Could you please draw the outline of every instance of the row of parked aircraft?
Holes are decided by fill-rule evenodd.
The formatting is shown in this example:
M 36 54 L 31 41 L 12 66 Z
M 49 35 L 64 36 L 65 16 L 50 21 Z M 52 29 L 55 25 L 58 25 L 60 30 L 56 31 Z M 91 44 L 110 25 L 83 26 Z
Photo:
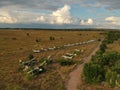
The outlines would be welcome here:
M 48 48 L 42 48 L 39 50 L 35 50 L 34 48 L 33 52 L 36 53 L 44 52 L 53 50 L 57 50 L 62 48 L 75 46 L 86 44 L 91 43 L 97 41 L 95 40 L 88 40 L 90 41 L 76 43 L 71 44 L 67 44 L 60 47 L 61 46 L 56 46 Z

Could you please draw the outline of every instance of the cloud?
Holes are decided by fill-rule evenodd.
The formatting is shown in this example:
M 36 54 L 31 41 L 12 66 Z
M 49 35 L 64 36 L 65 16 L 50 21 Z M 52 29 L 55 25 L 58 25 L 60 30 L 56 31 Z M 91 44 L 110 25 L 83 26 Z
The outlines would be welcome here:
M 69 5 L 65 5 L 61 8 L 56 9 L 58 10 L 52 12 L 51 14 L 38 17 L 37 20 L 41 22 L 47 22 L 51 24 L 71 24 L 72 22 L 72 17 L 70 13 L 70 11 L 71 7 Z
M 81 20 L 80 24 L 83 25 L 93 25 L 93 21 L 90 17 L 87 21 L 83 20 Z
M 31 9 L 37 9 L 46 10 L 50 10 L 50 11 L 54 10 L 59 7 L 58 2 L 60 1 L 56 0 L 50 0 L 52 1 L 48 0 L 28 0 L 30 1 L 24 0 L 0 0 L 0 8 L 2 8 L 10 10 L 14 9 L 15 10 L 19 10 L 17 9 L 21 10 L 22 8 L 22 10 Z
M 59 10 L 53 11 L 51 15 L 53 20 L 52 23 L 55 24 L 55 23 L 60 24 L 68 24 L 72 23 L 71 19 L 70 10 L 71 9 L 69 5 L 64 5 L 64 7 L 57 9 Z
M 85 7 L 99 8 L 104 8 L 108 10 L 117 10 L 118 9 L 119 11 L 120 7 L 120 0 L 89 0 L 91 1 L 87 0 L 81 0 L 81 2 L 79 2 L 79 5 Z M 77 1 L 78 1 L 79 0 L 77 0 Z
M 9 11 L 7 10 L 3 12 L 2 8 L 0 11 L 3 13 L 1 14 L 0 15 L 0 22 L 3 23 L 42 23 L 57 24 L 71 24 L 72 22 L 71 16 L 72 18 L 70 11 L 71 7 L 69 5 L 65 5 L 61 8 L 56 9 L 58 10 L 53 11 L 49 14 L 43 14 L 35 12 L 27 11 L 23 12 L 25 11 L 18 11 L 20 10 L 16 11 Z
M 57 10 L 50 12 L 52 13 L 47 14 L 43 14 L 35 12 L 27 11 L 18 11 L 20 10 L 15 11 L 11 11 L 5 10 L 7 11 L 2 12 L 4 10 L 0 10 L 2 13 L 1 15 L 0 13 L 0 23 L 23 23 L 21 24 L 30 23 L 40 23 L 38 24 L 42 23 L 51 24 L 56 24 L 61 25 L 66 24 L 81 25 L 91 25 L 93 24 L 93 20 L 90 18 L 87 20 L 82 20 L 78 18 L 72 17 L 70 10 L 72 8 L 68 5 L 64 5 L 63 7 L 57 9 Z
M 39 15 L 35 13 L 31 12 L 15 11 L 9 11 L 5 10 L 7 11 L 0 10 L 1 14 L 0 12 L 0 23 L 5 23 L 3 24 L 9 23 L 13 24 L 20 23 L 24 24 L 27 23 L 37 23 L 37 20 L 36 19 Z
M 62 7 L 60 6 L 65 4 L 70 5 L 78 5 L 86 7 L 94 7 L 94 8 L 98 7 L 102 7 L 110 10 L 119 9 L 120 9 L 120 0 L 89 0 L 91 1 L 87 0 L 58 0 L 60 1 L 56 0 L 28 0 L 30 1 L 24 0 L 0 0 L 0 8 L 11 9 L 9 10 L 16 9 L 30 9 L 32 6 L 32 9 L 38 9 L 52 11 L 56 10 L 56 8 Z
M 93 23 L 93 19 L 89 18 L 88 20 L 81 20 L 78 18 L 73 18 L 71 15 L 70 11 L 71 7 L 69 5 L 65 5 L 61 8 L 57 9 L 58 10 L 51 12 L 53 13 L 47 16 L 46 15 L 38 17 L 37 20 L 41 22 L 47 22 L 51 24 L 70 24 L 83 25 L 92 25 Z M 79 23 L 80 21 L 80 24 Z
M 11 23 L 16 23 L 18 21 L 16 19 L 11 17 L 9 13 L 5 11 L 1 11 L 0 16 L 0 23 L 8 23 L 13 24 Z
M 117 17 L 112 16 L 105 18 L 105 21 L 109 22 L 107 23 L 109 24 L 119 26 L 120 24 L 120 17 Z

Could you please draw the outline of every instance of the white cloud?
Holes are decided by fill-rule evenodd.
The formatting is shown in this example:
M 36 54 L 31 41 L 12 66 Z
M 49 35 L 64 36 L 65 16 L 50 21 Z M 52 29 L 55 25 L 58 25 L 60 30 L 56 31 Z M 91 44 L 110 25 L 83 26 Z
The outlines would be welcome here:
M 86 20 L 82 20 L 76 18 L 72 18 L 70 11 L 71 7 L 69 5 L 65 5 L 61 8 L 57 9 L 57 10 L 52 12 L 52 14 L 48 15 L 41 16 L 36 19 L 40 22 L 47 22 L 51 24 L 74 24 L 79 25 L 79 21 L 81 21 L 80 24 L 81 25 L 92 25 L 93 23 L 93 19 L 89 18 L 86 22 Z
M 48 10 L 53 11 L 61 5 L 67 4 L 70 5 L 78 5 L 86 7 L 92 7 L 96 8 L 97 7 L 101 7 L 114 10 L 115 9 L 120 9 L 120 5 L 118 4 L 120 4 L 120 0 L 29 0 L 29 3 L 28 0 L 0 0 L 0 8 L 6 8 L 11 10 L 14 9 L 19 10 L 17 9 L 22 9 L 22 10 L 27 8 L 28 9 L 37 9 Z
M 70 9 L 71 9 L 69 5 L 65 5 L 61 8 L 57 9 L 57 10 L 52 12 L 52 14 L 41 16 L 40 16 L 36 19 L 41 22 L 47 22 L 51 24 L 71 24 L 72 22 L 70 11 Z
M 1 8 L 0 11 L 1 13 L 2 11 L 2 14 L 0 13 L 0 23 L 23 23 L 21 24 L 30 23 L 36 23 L 40 24 L 38 23 L 53 24 L 60 24 L 58 25 L 66 24 L 81 25 L 91 25 L 93 24 L 93 20 L 90 18 L 87 20 L 82 20 L 78 18 L 73 17 L 75 18 L 73 18 L 70 11 L 71 7 L 68 5 L 64 5 L 63 7 L 56 9 L 58 10 L 53 11 L 49 14 L 42 14 L 37 12 L 27 11 L 9 11 L 7 10 L 3 12 L 3 11 Z
M 83 25 L 93 25 L 93 21 L 90 17 L 87 21 L 83 20 L 81 20 L 80 24 Z
M 120 25 L 120 17 L 116 17 L 113 16 L 105 18 L 105 21 L 109 22 L 108 23 L 108 24 L 115 25 Z
M 38 21 L 43 21 L 44 23 L 45 19 L 44 16 L 41 16 L 36 19 Z
M 16 19 L 11 17 L 9 13 L 5 11 L 1 11 L 0 16 L 0 23 L 16 23 L 18 21 Z
M 0 23 L 8 23 L 12 24 L 17 23 L 24 23 L 22 24 L 27 23 L 35 23 L 38 21 L 36 19 L 39 15 L 35 13 L 31 12 L 27 12 L 17 11 L 10 11 L 4 10 L 6 11 L 0 10 L 1 14 L 0 12 Z
M 93 23 L 93 21 L 90 17 L 90 19 L 88 19 L 87 23 L 90 25 L 94 24 Z
M 57 9 L 59 10 L 53 11 L 51 15 L 53 19 L 53 23 L 62 24 L 68 24 L 72 23 L 71 19 L 70 10 L 71 9 L 69 5 L 64 5 L 64 7 Z

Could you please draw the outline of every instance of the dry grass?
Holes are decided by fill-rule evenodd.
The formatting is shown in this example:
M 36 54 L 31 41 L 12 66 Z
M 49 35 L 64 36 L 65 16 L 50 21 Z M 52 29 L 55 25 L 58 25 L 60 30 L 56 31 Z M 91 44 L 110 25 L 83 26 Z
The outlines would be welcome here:
M 19 65 L 19 59 L 26 59 L 29 54 L 32 53 L 32 49 L 37 49 L 50 47 L 55 46 L 63 46 L 64 44 L 80 42 L 89 40 L 93 39 L 97 39 L 102 37 L 104 37 L 99 34 L 101 32 L 95 31 L 43 31 L 25 30 L 26 31 L 18 30 L 0 30 L 0 89 L 3 89 L 7 87 L 19 87 L 31 89 L 38 89 L 42 88 L 42 90 L 51 90 L 63 90 L 60 88 L 63 88 L 63 81 L 61 76 L 64 75 L 66 76 L 74 67 L 73 66 L 67 67 L 61 67 L 60 65 L 56 64 L 54 66 L 54 64 L 49 67 L 48 71 L 42 74 L 38 77 L 29 81 L 30 80 L 26 80 L 26 79 L 22 73 L 18 71 Z M 51 55 L 54 60 L 55 60 L 61 57 L 61 55 L 65 54 L 67 52 L 73 52 L 74 49 L 83 49 L 86 51 L 73 59 L 77 61 L 78 61 L 82 58 L 88 55 L 97 44 L 97 42 L 96 42 L 86 45 L 77 46 L 59 50 L 46 52 L 35 54 L 33 55 L 39 58 L 40 57 Z M 51 36 L 55 37 L 55 39 L 54 41 L 50 41 L 49 38 Z M 36 40 L 37 39 L 41 39 L 41 41 L 37 43 Z M 26 34 L 29 33 L 29 36 Z M 54 86 L 55 87 L 50 87 L 50 86 Z
M 112 51 L 116 51 L 120 52 L 120 40 L 116 41 L 114 43 L 110 44 L 108 44 L 107 48 L 108 47 L 106 51 L 108 52 Z

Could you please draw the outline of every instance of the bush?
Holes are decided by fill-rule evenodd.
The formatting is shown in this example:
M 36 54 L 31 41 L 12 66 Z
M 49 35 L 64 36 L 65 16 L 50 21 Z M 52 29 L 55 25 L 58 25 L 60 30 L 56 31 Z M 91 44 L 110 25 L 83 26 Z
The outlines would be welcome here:
M 40 38 L 38 39 L 36 39 L 36 41 L 37 43 L 42 41 L 41 40 Z
M 104 80 L 104 72 L 103 67 L 100 66 L 100 65 L 92 63 L 88 63 L 86 64 L 85 65 L 83 70 L 83 74 L 86 82 L 89 83 L 99 83 Z
M 69 59 L 60 59 L 59 62 L 61 66 L 71 65 L 74 64 L 74 61 Z
M 101 39 L 98 39 L 98 41 L 101 41 Z
M 104 41 L 102 43 L 100 47 L 99 51 L 97 51 L 96 56 L 95 54 L 92 58 L 92 61 L 89 63 L 85 64 L 83 71 L 83 75 L 85 79 L 86 82 L 89 83 L 93 83 L 105 81 L 108 82 L 111 87 L 119 86 L 120 84 L 120 53 L 116 52 L 117 51 L 108 52 L 106 53 L 105 51 L 107 47 L 107 44 L 112 43 L 116 40 L 120 39 L 120 32 L 116 31 L 112 31 L 108 32 L 106 37 Z
M 107 47 L 106 43 L 102 43 L 100 46 L 100 49 L 102 53 L 104 53 Z
M 17 40 L 17 38 L 13 37 L 12 40 Z
M 120 32 L 118 31 L 112 31 L 108 32 L 106 39 L 107 39 L 107 43 L 112 43 L 116 40 L 120 39 Z
M 41 58 L 39 58 L 39 63 L 41 63 L 45 61 L 47 59 L 43 57 Z
M 52 59 L 48 59 L 44 57 L 43 57 L 39 59 L 39 62 L 40 64 L 44 62 L 45 60 L 46 62 L 46 64 L 51 64 L 52 63 Z
M 107 82 L 108 82 L 111 87 L 115 87 L 117 79 L 117 73 L 115 72 L 108 71 L 110 72 L 107 72 L 105 77 Z
M 34 58 L 33 54 L 29 54 L 28 56 L 28 60 L 29 58 L 30 60 Z
M 30 34 L 28 33 L 25 34 L 28 36 L 30 36 Z
M 56 39 L 52 36 L 51 36 L 48 38 L 52 41 Z
M 34 75 L 30 74 L 26 74 L 25 76 L 26 80 L 32 80 L 34 77 Z

